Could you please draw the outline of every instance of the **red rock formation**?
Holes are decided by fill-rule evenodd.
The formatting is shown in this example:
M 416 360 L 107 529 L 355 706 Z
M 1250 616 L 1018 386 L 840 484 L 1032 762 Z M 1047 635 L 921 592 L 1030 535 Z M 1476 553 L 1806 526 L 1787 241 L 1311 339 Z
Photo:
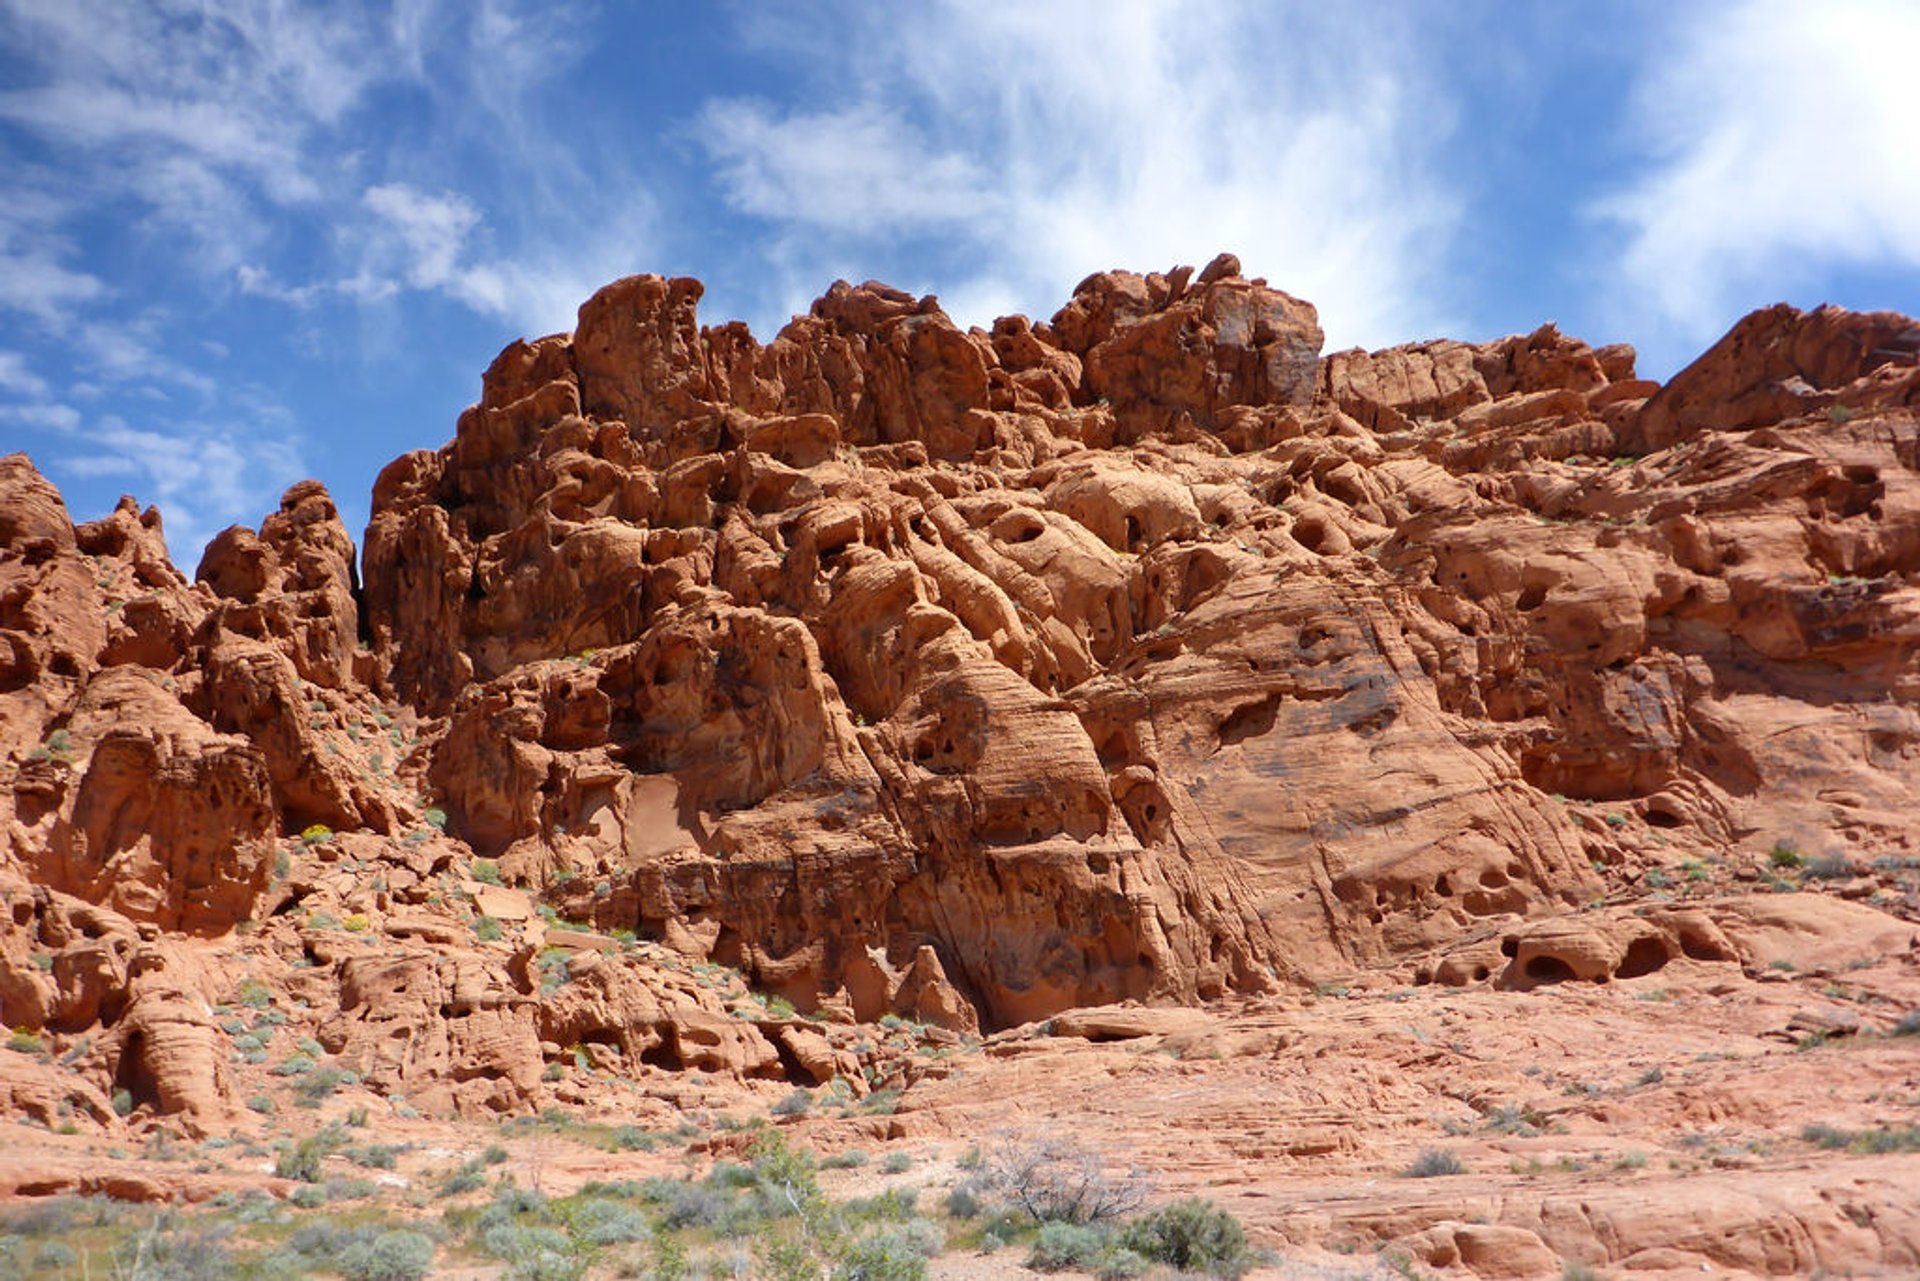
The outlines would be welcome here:
M 697 281 L 633 277 L 586 302 L 576 332 L 508 346 L 445 447 L 396 459 L 377 482 L 360 587 L 351 544 L 319 485 L 295 485 L 259 530 L 222 533 L 190 586 L 164 559 L 157 515 L 131 505 L 80 528 L 24 457 L 0 460 L 0 811 L 16 933 L 0 952 L 0 1019 L 64 1036 L 99 1029 L 86 1106 L 122 1087 L 145 1109 L 212 1117 L 231 1097 L 194 991 L 225 1001 L 242 981 L 304 994 L 319 1041 L 371 1087 L 466 1112 L 536 1105 L 554 1062 L 823 1081 L 861 1066 L 844 1038 L 765 1008 L 748 1018 L 676 967 L 718 961 L 806 1012 L 868 1021 L 894 1011 L 957 1035 L 1122 1001 L 1191 1002 L 1385 966 L 1438 985 L 1612 983 L 1669 961 L 1753 962 L 1739 908 L 1572 915 L 1600 895 L 1643 894 L 1701 858 L 1755 872 L 1775 842 L 1844 862 L 1886 909 L 1919 914 L 1868 862 L 1916 852 L 1920 411 L 1913 322 L 1879 314 L 1758 312 L 1666 388 L 1635 378 L 1630 348 L 1594 349 L 1551 328 L 1482 345 L 1439 342 L 1322 357 L 1316 313 L 1220 257 L 1202 271 L 1091 276 L 1053 319 L 962 332 L 931 299 L 841 282 L 764 346 L 741 326 L 701 327 Z M 1422 1240 L 1431 1258 L 1513 1246 L 1453 1231 Z M 255 934 L 224 959 L 169 947 L 240 927 Z M 625 944 L 537 919 L 533 904 L 639 940 Z

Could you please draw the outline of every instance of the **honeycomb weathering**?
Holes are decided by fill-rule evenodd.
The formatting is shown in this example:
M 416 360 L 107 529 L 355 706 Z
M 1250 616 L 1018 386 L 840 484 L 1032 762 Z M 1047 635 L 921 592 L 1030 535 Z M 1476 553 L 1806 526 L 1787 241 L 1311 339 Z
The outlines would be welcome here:
M 325 972 L 326 1043 L 379 1082 L 438 1081 L 456 1103 L 520 1106 L 539 1095 L 542 1044 L 615 1046 L 634 1063 L 824 1081 L 845 1067 L 802 1029 L 729 1022 L 706 995 L 582 956 L 583 981 L 538 1000 L 536 901 L 566 920 L 728 966 L 796 1005 L 991 1030 L 1082 1007 L 1280 992 L 1383 965 L 1432 982 L 1527 987 L 1747 959 L 1710 919 L 1541 933 L 1598 898 L 1649 891 L 1685 860 L 1762 858 L 1777 842 L 1841 861 L 1913 857 L 1920 751 L 1913 652 L 1920 548 L 1920 327 L 1902 317 L 1780 307 L 1755 314 L 1665 387 L 1635 377 L 1633 353 L 1557 333 L 1324 355 L 1315 311 L 1221 258 L 1202 271 L 1091 276 L 1052 320 L 960 330 L 931 299 L 842 281 L 764 346 L 740 325 L 700 326 L 698 282 L 634 276 L 590 298 L 574 333 L 509 345 L 444 448 L 398 458 L 379 477 L 361 568 L 325 489 L 302 482 L 260 528 L 222 533 L 189 585 L 164 557 L 157 514 L 132 505 L 80 527 L 22 455 L 0 463 L 0 807 L 14 924 L 0 997 L 8 1024 L 122 1027 L 95 1052 L 187 1111 L 224 1097 L 223 1069 L 195 1039 L 194 977 L 173 950 L 246 921 Z M 351 956 L 310 922 L 324 908 L 394 941 L 386 960 Z M 456 954 L 473 913 L 526 924 L 519 952 Z M 98 941 L 73 974 L 26 967 L 27 939 Z M 397 1058 L 387 1028 L 439 1028 Z

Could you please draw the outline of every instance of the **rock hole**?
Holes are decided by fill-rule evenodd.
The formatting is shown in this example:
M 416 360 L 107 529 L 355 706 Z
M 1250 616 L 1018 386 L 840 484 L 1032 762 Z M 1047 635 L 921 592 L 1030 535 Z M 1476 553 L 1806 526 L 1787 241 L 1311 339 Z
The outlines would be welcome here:
M 1500 946 L 1501 953 L 1511 959 L 1517 955 L 1518 945 L 1517 937 L 1509 936 L 1502 939 Z
M 144 1105 L 160 1111 L 161 1100 L 157 1080 L 145 1058 L 145 1038 L 141 1032 L 133 1031 L 123 1041 L 120 1054 L 116 1062 L 113 1082 L 115 1089 L 127 1089 L 136 1107 Z
M 1537 609 L 1544 603 L 1548 591 L 1544 586 L 1534 585 L 1523 589 L 1516 601 L 1516 608 L 1524 613 Z
M 1680 934 L 1679 941 L 1683 954 L 1691 959 L 1709 961 L 1725 961 L 1735 959 L 1712 940 L 1693 931 L 1685 931 Z
M 1441 897 L 1451 897 L 1453 893 L 1449 878 L 1443 875 L 1435 881 L 1434 892 Z
M 1483 964 L 1474 966 L 1473 977 L 1475 981 L 1486 981 L 1490 975 L 1489 967 Z
M 1666 829 L 1675 829 L 1684 825 L 1683 817 L 1658 804 L 1649 804 L 1644 818 L 1650 826 Z
M 673 1071 L 681 1071 L 685 1066 L 675 1044 L 670 1035 L 663 1035 L 658 1042 L 643 1049 L 639 1057 L 643 1064 L 662 1068 Z
M 1247 739 L 1264 735 L 1273 729 L 1280 700 L 1278 693 L 1257 701 L 1239 706 L 1218 726 L 1218 739 L 1222 747 L 1234 745 Z
M 1554 956 L 1542 954 L 1531 957 L 1524 967 L 1525 977 L 1539 984 L 1550 984 L 1568 981 L 1576 977 L 1575 971 L 1565 962 Z
M 1654 936 L 1642 936 L 1631 943 L 1615 971 L 1618 978 L 1627 979 L 1639 977 L 1656 972 L 1665 966 L 1672 957 L 1664 940 Z

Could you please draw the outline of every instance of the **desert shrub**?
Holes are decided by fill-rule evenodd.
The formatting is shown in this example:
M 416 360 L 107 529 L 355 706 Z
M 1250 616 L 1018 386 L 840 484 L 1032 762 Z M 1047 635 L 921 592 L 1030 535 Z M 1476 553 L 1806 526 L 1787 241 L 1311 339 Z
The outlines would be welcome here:
M 62 1196 L 24 1199 L 14 1205 L 0 1205 L 0 1233 L 25 1238 L 62 1234 L 73 1230 L 111 1225 L 122 1217 L 123 1206 L 105 1197 Z
M 1133 1250 L 1122 1247 L 1111 1251 L 1100 1259 L 1096 1274 L 1100 1281 L 1133 1281 L 1148 1274 L 1153 1267 L 1153 1261 Z
M 475 859 L 470 868 L 472 879 L 486 884 L 495 885 L 502 885 L 502 878 L 497 865 L 492 859 Z
M 571 1254 L 572 1244 L 566 1232 L 558 1228 L 539 1224 L 522 1224 L 505 1222 L 486 1227 L 480 1236 L 480 1248 L 494 1257 L 511 1262 L 530 1258 L 542 1252 L 564 1254 Z
M 1769 853 L 1769 864 L 1778 869 L 1789 869 L 1801 867 L 1805 862 L 1804 856 L 1789 842 L 1781 841 L 1776 843 Z
M 43 1048 L 39 1035 L 29 1028 L 20 1027 L 13 1029 L 8 1042 L 8 1049 L 27 1054 L 38 1054 Z
M 913 1164 L 913 1159 L 910 1154 L 903 1152 L 895 1152 L 887 1155 L 883 1160 L 880 1167 L 881 1172 L 887 1174 L 900 1174 L 909 1171 Z
M 1091 1270 L 1114 1243 L 1112 1229 L 1100 1224 L 1055 1220 L 1043 1223 L 1035 1239 L 1026 1262 L 1027 1266 L 1038 1271 L 1051 1272 L 1069 1269 Z
M 1853 863 L 1843 855 L 1831 854 L 1816 858 L 1806 864 L 1804 874 L 1808 879 L 1829 880 L 1851 879 L 1856 873 Z
M 1849 1151 L 1859 1154 L 1879 1154 L 1920 1151 L 1920 1126 L 1852 1132 L 1823 1124 L 1812 1124 L 1803 1129 L 1802 1138 L 1824 1149 Z
M 1421 1150 L 1412 1163 L 1402 1172 L 1405 1178 L 1425 1178 L 1459 1174 L 1464 1172 L 1464 1167 L 1456 1156 L 1442 1149 L 1428 1148 Z
M 64 1241 L 50 1240 L 40 1244 L 33 1257 L 33 1271 L 65 1272 L 79 1263 L 78 1252 Z
M 802 1089 L 795 1089 L 773 1105 L 770 1109 L 771 1114 L 777 1116 L 796 1116 L 805 1114 L 812 1106 L 812 1097 L 809 1091 Z
M 323 1187 L 312 1184 L 306 1184 L 294 1189 L 287 1199 L 295 1208 L 306 1210 L 316 1209 L 328 1204 L 329 1195 Z
M 117 1245 L 107 1275 L 115 1277 L 137 1277 L 141 1281 L 227 1281 L 239 1272 L 227 1244 L 234 1228 L 229 1224 L 185 1224 L 165 1211 L 153 1219 L 148 1226 Z
M 595 1246 L 644 1241 L 653 1235 L 643 1212 L 613 1200 L 596 1198 L 579 1203 L 570 1217 L 570 1225 L 576 1237 L 585 1244 Z
M 135 1104 L 130 1090 L 123 1087 L 114 1090 L 111 1099 L 112 1108 L 117 1115 L 123 1117 L 128 1116 L 134 1109 Z
M 958 1219 L 968 1220 L 980 1217 L 988 1209 L 989 1181 L 981 1175 L 973 1175 L 957 1184 L 948 1191 L 944 1204 L 948 1216 Z
M 1039 1222 L 1089 1223 L 1120 1217 L 1137 1210 L 1146 1197 L 1147 1183 L 1137 1171 L 1118 1177 L 1109 1174 L 1097 1154 L 1072 1140 L 1051 1138 L 1027 1142 L 1004 1136 L 987 1156 L 988 1184 L 998 1196 Z
M 392 1170 L 396 1168 L 398 1155 L 402 1150 L 401 1145 L 389 1145 L 373 1144 L 347 1150 L 346 1155 L 357 1164 L 366 1168 Z
M 920 1281 L 927 1276 L 927 1260 L 938 1254 L 944 1243 L 937 1227 L 925 1220 L 915 1220 L 908 1224 L 873 1235 L 854 1244 L 843 1252 L 832 1272 L 833 1281 Z
M 1920 1035 L 1920 1009 L 1909 1012 L 1897 1021 L 1890 1030 L 1890 1035 L 1899 1036 Z
M 1122 1246 L 1149 1260 L 1164 1263 L 1184 1272 L 1204 1272 L 1214 1276 L 1238 1277 L 1252 1265 L 1243 1229 L 1231 1215 L 1204 1199 L 1192 1198 L 1153 1211 L 1127 1225 L 1121 1236 Z
M 826 1170 L 852 1169 L 864 1166 L 871 1160 L 865 1150 L 851 1149 L 844 1152 L 831 1155 L 820 1160 L 819 1169 Z
M 659 1179 L 665 1186 L 660 1195 L 650 1191 L 648 1196 L 659 1204 L 663 1223 L 668 1229 L 696 1228 L 713 1228 L 719 1226 L 727 1216 L 731 1201 L 723 1192 L 706 1185 Z
M 913 1215 L 917 1206 L 918 1188 L 890 1188 L 876 1196 L 852 1199 L 844 1206 L 849 1215 L 859 1219 L 905 1221 Z
M 503 933 L 503 929 L 500 921 L 490 916 L 476 917 L 472 924 L 473 933 L 478 940 L 488 942 L 501 940 Z
M 618 1151 L 636 1151 L 649 1152 L 655 1150 L 659 1144 L 659 1137 L 644 1128 L 630 1125 L 623 1125 L 616 1128 L 611 1134 L 610 1141 L 613 1148 Z
M 344 1145 L 344 1137 L 338 1126 L 329 1126 L 282 1150 L 276 1160 L 274 1170 L 277 1177 L 312 1183 L 320 1183 L 322 1165 L 326 1157 Z
M 320 1067 L 303 1076 L 295 1086 L 294 1092 L 303 1106 L 316 1106 L 325 1099 L 332 1096 L 340 1085 L 356 1083 L 357 1075 L 352 1072 L 330 1067 Z

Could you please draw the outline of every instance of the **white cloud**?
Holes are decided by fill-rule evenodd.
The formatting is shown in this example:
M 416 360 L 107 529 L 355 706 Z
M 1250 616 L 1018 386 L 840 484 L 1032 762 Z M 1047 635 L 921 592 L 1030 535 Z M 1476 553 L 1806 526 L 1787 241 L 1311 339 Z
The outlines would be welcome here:
M 73 431 L 80 424 L 80 414 L 68 405 L 56 403 L 32 403 L 0 406 L 0 419 L 10 420 L 26 426 L 64 434 Z
M 238 424 L 195 423 L 171 424 L 165 429 L 131 426 L 118 416 L 106 415 L 77 435 L 87 452 L 53 456 L 48 469 L 58 484 L 69 479 L 120 478 L 145 501 L 156 501 L 163 513 L 170 555 L 181 568 L 191 574 L 208 539 L 234 521 L 257 523 L 260 513 L 272 508 L 284 487 L 306 472 L 296 443 L 276 432 L 260 432 Z
M 1634 91 L 1633 124 L 1651 159 L 1650 168 L 1594 207 L 1594 214 L 1620 225 L 1626 234 L 1617 299 L 1622 310 L 1672 325 L 1695 339 L 1718 333 L 1740 309 L 1773 299 L 1829 269 L 1878 263 L 1920 268 L 1920 138 L 1915 131 L 1914 53 L 1920 49 L 1920 8 L 1904 0 L 1840 0 L 1814 5 L 1788 0 L 1747 0 L 1732 7 L 1682 8 L 1687 16 L 1669 42 L 1670 55 L 1651 69 Z
M 401 183 L 373 187 L 364 192 L 363 203 L 383 221 L 382 233 L 372 238 L 376 254 L 393 261 L 404 281 L 414 289 L 443 292 L 483 314 L 502 315 L 507 309 L 505 283 L 497 268 L 467 261 L 469 243 L 482 221 L 480 212 L 471 202 L 455 193 L 428 193 Z
M 870 103 L 835 112 L 781 116 L 772 105 L 753 101 L 723 100 L 706 104 L 698 133 L 720 167 L 720 176 L 736 207 L 748 213 L 858 233 L 972 220 L 998 203 L 973 160 L 954 152 L 934 152 L 900 113 Z
M 26 357 L 15 351 L 0 350 L 0 388 L 31 399 L 44 397 L 49 389 L 45 380 L 32 370 Z
M 146 382 L 150 392 L 154 382 L 167 383 L 209 398 L 219 390 L 217 382 L 197 370 L 164 354 L 159 347 L 157 333 L 160 326 L 156 317 L 150 315 L 133 321 L 95 321 L 81 325 L 75 337 L 72 352 L 77 363 L 110 383 L 126 384 Z
M 1049 313 L 1083 274 L 1105 268 L 1159 269 L 1233 250 L 1248 270 L 1318 304 L 1332 343 L 1398 341 L 1427 333 L 1451 319 L 1433 301 L 1433 273 L 1457 218 L 1457 204 L 1426 160 L 1451 120 L 1426 84 L 1410 21 L 1391 29 L 1312 6 L 1163 0 L 1155 3 L 984 7 L 949 3 L 850 16 L 853 34 L 838 65 L 818 69 L 822 84 L 849 100 L 782 113 L 757 101 L 727 100 L 707 104 L 698 134 L 734 209 L 773 221 L 784 233 L 774 257 L 790 270 L 833 261 L 858 242 L 870 262 L 885 245 L 941 240 L 951 266 L 905 286 L 939 288 L 952 308 L 1020 301 L 1022 310 Z

